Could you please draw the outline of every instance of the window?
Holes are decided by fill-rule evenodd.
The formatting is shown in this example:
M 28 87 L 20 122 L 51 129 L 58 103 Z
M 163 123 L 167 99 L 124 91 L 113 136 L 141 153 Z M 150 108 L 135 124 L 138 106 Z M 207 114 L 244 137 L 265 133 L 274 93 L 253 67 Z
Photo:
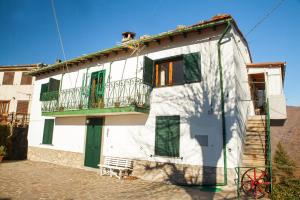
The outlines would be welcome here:
M 25 101 L 21 100 L 17 102 L 17 108 L 16 113 L 19 114 L 27 114 L 28 112 L 29 101 Z
M 60 80 L 55 80 L 57 79 L 50 78 L 48 83 L 43 84 L 41 85 L 40 96 L 40 101 L 47 101 L 54 100 L 58 100 L 59 93 L 58 95 L 58 93 L 60 85 Z M 48 95 L 44 95 L 47 94 L 48 92 Z
M 155 139 L 155 155 L 161 156 L 174 157 L 179 157 L 179 153 L 180 133 L 180 116 L 157 116 L 156 118 Z
M 42 144 L 52 144 L 53 131 L 54 125 L 54 119 L 45 119 L 44 124 L 43 139 Z
M 2 84 L 5 85 L 13 85 L 14 79 L 14 77 L 15 73 L 13 72 L 4 72 L 3 80 Z
M 197 82 L 201 81 L 201 68 L 200 53 L 194 53 L 186 54 L 174 57 L 161 60 L 152 60 L 145 56 L 144 59 L 143 82 L 148 85 L 156 87 L 160 87 L 176 85 L 181 85 L 186 83 L 190 83 Z
M 169 61 L 157 62 L 155 65 L 155 85 L 156 87 L 167 86 L 184 84 L 183 64 L 183 61 L 182 56 L 181 58 L 177 58 Z
M 21 85 L 31 85 L 32 83 L 32 77 L 27 75 L 26 76 L 26 72 L 22 72 Z

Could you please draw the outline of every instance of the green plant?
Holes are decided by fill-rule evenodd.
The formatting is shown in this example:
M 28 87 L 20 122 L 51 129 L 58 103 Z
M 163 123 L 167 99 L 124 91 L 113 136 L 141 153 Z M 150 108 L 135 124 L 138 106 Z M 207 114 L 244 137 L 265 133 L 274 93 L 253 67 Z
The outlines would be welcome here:
M 293 200 L 298 200 L 300 196 L 300 180 L 295 177 L 294 178 L 295 165 L 294 161 L 290 158 L 280 142 L 279 142 L 276 149 L 273 161 L 273 177 L 275 177 L 275 181 L 273 181 L 272 199 L 277 200 L 286 200 L 284 199 Z
M 0 156 L 6 156 L 7 152 L 6 153 L 6 148 L 3 144 L 1 147 L 0 145 Z
M 279 141 L 274 157 L 274 166 L 275 174 L 276 174 L 282 178 L 291 177 L 293 176 L 295 168 L 295 164 L 293 160 L 292 161 L 283 147 Z

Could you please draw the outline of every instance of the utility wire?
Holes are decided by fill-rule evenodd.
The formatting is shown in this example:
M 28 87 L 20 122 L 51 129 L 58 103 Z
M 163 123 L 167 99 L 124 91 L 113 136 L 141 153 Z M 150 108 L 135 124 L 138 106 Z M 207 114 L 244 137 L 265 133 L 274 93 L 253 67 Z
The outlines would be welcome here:
M 280 0 L 266 15 L 253 26 L 254 27 L 250 29 L 246 34 L 247 37 L 250 33 L 251 33 L 261 24 L 269 17 L 283 4 L 285 0 Z
M 53 13 L 53 14 L 55 20 L 57 32 L 58 32 L 59 40 L 61 48 L 63 54 L 66 67 L 67 71 L 67 72 L 69 75 L 70 82 L 71 84 L 71 79 L 68 68 L 66 56 L 65 52 L 62 38 L 61 33 L 60 31 L 57 17 L 56 12 L 54 1 L 55 0 L 51 0 L 51 5 Z

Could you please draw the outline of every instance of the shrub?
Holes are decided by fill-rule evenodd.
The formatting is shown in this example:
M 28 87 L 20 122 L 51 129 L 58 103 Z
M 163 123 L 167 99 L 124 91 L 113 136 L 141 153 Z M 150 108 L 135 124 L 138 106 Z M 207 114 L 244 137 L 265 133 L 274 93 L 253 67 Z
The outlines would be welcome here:
M 275 181 L 273 181 L 272 199 L 277 200 L 295 200 L 300 198 L 300 180 L 295 178 L 294 176 L 295 166 L 296 168 L 294 161 L 290 159 L 290 158 L 287 153 L 284 149 L 280 142 L 279 142 L 276 149 L 273 161 L 274 161 L 273 168 L 273 177 L 275 177 Z
M 7 143 L 7 139 L 10 134 L 10 127 L 7 125 L 0 125 L 0 146 L 3 145 L 7 146 L 6 145 Z

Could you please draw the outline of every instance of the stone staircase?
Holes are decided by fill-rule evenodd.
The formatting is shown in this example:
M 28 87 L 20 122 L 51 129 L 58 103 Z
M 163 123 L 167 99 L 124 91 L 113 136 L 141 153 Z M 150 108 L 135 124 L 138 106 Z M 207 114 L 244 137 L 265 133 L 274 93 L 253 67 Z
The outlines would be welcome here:
M 245 139 L 244 150 L 242 161 L 242 165 L 245 166 L 264 166 L 265 164 L 265 156 L 266 134 L 266 123 L 265 116 L 263 115 L 257 115 L 252 117 L 251 116 L 248 120 L 247 125 L 247 130 Z

